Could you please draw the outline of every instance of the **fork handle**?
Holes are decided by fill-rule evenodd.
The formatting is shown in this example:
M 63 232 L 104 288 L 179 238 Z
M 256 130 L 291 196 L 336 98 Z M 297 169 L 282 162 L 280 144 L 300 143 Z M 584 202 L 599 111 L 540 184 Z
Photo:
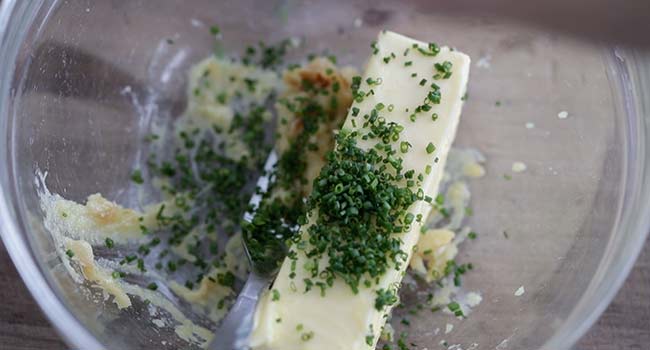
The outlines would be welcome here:
M 272 278 L 259 276 L 256 272 L 251 272 L 244 286 L 235 303 L 227 315 L 224 319 L 207 349 L 212 350 L 243 350 L 248 349 L 248 337 L 252 331 L 255 311 L 261 293 L 270 285 Z

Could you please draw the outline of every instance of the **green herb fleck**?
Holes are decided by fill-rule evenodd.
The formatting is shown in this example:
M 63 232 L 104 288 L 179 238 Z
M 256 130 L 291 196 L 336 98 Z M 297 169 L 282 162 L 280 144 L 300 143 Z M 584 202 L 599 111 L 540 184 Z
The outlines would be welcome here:
M 277 289 L 273 289 L 272 292 L 272 301 L 276 301 L 280 300 L 280 293 Z
M 223 93 L 219 93 L 216 97 L 216 101 L 221 104 L 224 105 L 227 103 L 227 97 L 228 97 L 226 92 L 221 92 Z
M 314 332 L 312 331 L 308 331 L 310 332 L 305 332 L 301 334 L 301 340 L 306 342 L 307 341 L 311 340 L 314 336 Z
M 371 47 L 372 49 L 373 55 L 376 55 L 379 51 L 379 49 L 376 41 L 374 41 L 371 43 Z
M 220 285 L 232 288 L 234 286 L 235 278 L 234 274 L 233 274 L 229 271 L 228 271 L 224 273 L 218 273 L 217 276 L 217 281 Z
M 427 146 L 426 148 L 426 152 L 429 154 L 433 153 L 436 149 L 435 145 L 432 145 L 434 144 L 430 142 Z
M 440 52 L 440 48 L 437 44 L 433 43 L 428 43 L 427 48 L 423 48 L 421 47 L 417 44 L 413 44 L 413 48 L 417 50 L 420 53 L 426 56 L 436 56 Z
M 398 300 L 397 296 L 394 291 L 390 290 L 382 289 L 376 291 L 377 295 L 375 301 L 375 309 L 378 311 L 383 311 L 385 307 L 394 305 Z
M 400 144 L 400 151 L 403 153 L 407 153 L 409 148 L 412 147 L 410 143 L 405 141 L 402 141 Z
M 140 258 L 138 258 L 137 261 L 137 267 L 140 271 L 145 272 L 146 272 L 146 269 L 144 265 L 144 260 Z
M 459 317 L 463 317 L 464 315 L 461 309 L 459 304 L 456 302 L 452 302 L 447 305 L 447 306 L 450 311 L 456 316 Z
M 134 183 L 139 184 L 143 184 L 144 182 L 142 175 L 140 170 L 136 170 L 132 173 L 131 178 L 131 179 Z
M 453 64 L 449 61 L 445 61 L 442 63 L 436 63 L 434 66 L 435 68 L 438 73 L 434 75 L 434 79 L 438 80 L 439 79 L 447 79 L 451 77 L 452 73 L 451 69 L 452 69 Z

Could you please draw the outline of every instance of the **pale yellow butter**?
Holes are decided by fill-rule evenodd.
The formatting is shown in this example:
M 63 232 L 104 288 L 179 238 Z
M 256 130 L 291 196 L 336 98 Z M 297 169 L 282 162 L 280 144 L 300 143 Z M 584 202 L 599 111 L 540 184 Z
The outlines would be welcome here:
M 361 111 L 356 118 L 349 114 L 343 127 L 352 130 L 360 128 L 363 122 L 362 115 L 369 113 L 379 103 L 386 105 L 381 114 L 386 120 L 395 122 L 404 126 L 400 140 L 408 142 L 413 146 L 406 154 L 402 154 L 404 169 L 412 169 L 424 175 L 427 164 L 432 167 L 430 173 L 424 176 L 422 187 L 427 195 L 435 197 L 442 176 L 447 155 L 454 138 L 460 115 L 469 74 L 470 58 L 466 55 L 443 46 L 435 57 L 424 55 L 413 48 L 414 44 L 426 50 L 427 44 L 390 32 L 381 32 L 376 45 L 378 51 L 369 59 L 360 90 L 373 93 L 366 96 L 362 102 L 352 104 Z M 291 261 L 286 259 L 272 288 L 279 292 L 280 300 L 273 300 L 271 292 L 262 297 L 255 316 L 255 327 L 249 343 L 255 350 L 354 350 L 374 348 L 390 310 L 386 309 L 379 311 L 375 308 L 376 291 L 381 288 L 386 289 L 396 288 L 402 279 L 407 264 L 403 264 L 400 270 L 390 270 L 379 279 L 379 284 L 369 288 L 361 287 L 358 293 L 354 294 L 349 286 L 339 278 L 323 297 L 317 288 L 306 293 L 303 281 L 306 276 L 303 266 L 306 259 L 299 255 L 295 279 L 289 279 Z M 418 113 L 414 121 L 410 119 L 416 107 L 422 105 L 431 88 L 431 83 L 436 83 L 440 88 L 442 98 L 440 104 L 434 105 L 430 111 Z M 402 234 L 402 250 L 410 254 L 420 237 L 420 224 L 413 223 L 410 231 Z M 452 75 L 447 79 L 434 80 L 433 76 L 437 73 L 434 64 L 448 61 L 453 64 Z M 418 201 L 408 211 L 416 216 L 420 214 L 426 218 L 432 206 L 424 201 Z M 376 79 L 381 78 L 381 83 L 370 86 L 365 82 L 367 78 Z M 373 146 L 374 142 L 359 141 L 359 147 L 366 149 Z M 437 148 L 432 154 L 425 150 L 430 142 Z M 307 224 L 301 230 L 301 234 L 305 235 Z M 432 113 L 437 113 L 438 117 L 434 122 Z M 312 212 L 311 222 L 317 214 Z M 369 346 L 367 338 L 371 339 Z

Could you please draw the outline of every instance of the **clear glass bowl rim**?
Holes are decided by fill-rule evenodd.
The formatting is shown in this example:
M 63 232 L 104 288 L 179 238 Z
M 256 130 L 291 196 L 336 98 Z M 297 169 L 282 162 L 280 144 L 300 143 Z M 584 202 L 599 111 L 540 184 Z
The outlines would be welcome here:
M 610 242 L 596 273 L 601 279 L 594 278 L 569 317 L 542 348 L 547 349 L 570 349 L 596 321 L 612 300 L 627 277 L 644 245 L 650 226 L 650 215 L 643 214 L 650 212 L 650 163 L 647 158 L 650 148 L 647 140 L 650 135 L 650 54 L 630 49 L 612 48 L 607 53 L 613 66 L 617 69 L 616 82 L 621 88 L 619 92 L 628 118 L 626 134 L 625 190 L 615 226 L 617 233 L 612 240 L 624 240 L 614 252 L 610 248 L 615 242 Z M 17 195 L 12 167 L 13 155 L 9 154 L 12 142 L 10 125 L 11 101 L 15 93 L 12 89 L 12 82 L 15 77 L 16 62 L 23 40 L 42 1 L 3 0 L 0 4 L 0 66 L 5 67 L 0 72 L 0 148 L 0 164 L 6 164 L 0 170 L 0 235 L 12 260 L 28 289 L 47 317 L 70 346 L 85 349 L 100 349 L 104 348 L 97 339 L 66 307 L 63 301 L 49 284 L 34 255 L 24 232 L 26 227 L 15 204 Z

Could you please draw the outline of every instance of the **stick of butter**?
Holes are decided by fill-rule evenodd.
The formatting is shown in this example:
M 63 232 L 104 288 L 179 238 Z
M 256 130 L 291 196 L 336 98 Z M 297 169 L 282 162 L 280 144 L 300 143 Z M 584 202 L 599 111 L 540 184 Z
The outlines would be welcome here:
M 461 112 L 469 74 L 470 60 L 468 56 L 448 48 L 420 42 L 395 33 L 384 31 L 373 45 L 373 54 L 369 59 L 359 90 L 365 94 L 353 103 L 343 128 L 350 130 L 361 130 L 363 121 L 360 116 L 371 113 L 379 104 L 383 105 L 381 116 L 404 127 L 399 139 L 410 143 L 410 150 L 402 155 L 404 169 L 412 169 L 424 175 L 420 185 L 427 196 L 436 197 L 449 149 L 454 139 Z M 399 269 L 391 268 L 377 280 L 377 284 L 368 288 L 361 286 L 356 294 L 341 278 L 336 279 L 323 296 L 317 289 L 306 292 L 303 280 L 308 276 L 303 266 L 308 260 L 299 254 L 294 278 L 290 278 L 292 260 L 286 258 L 270 292 L 262 296 L 256 312 L 254 329 L 250 339 L 250 346 L 256 350 L 347 350 L 374 349 L 391 307 L 380 310 L 375 305 L 378 290 L 393 288 L 401 283 L 407 264 L 402 264 Z M 402 251 L 411 254 L 419 239 L 421 222 L 413 222 L 409 230 L 401 233 Z M 433 207 L 425 201 L 418 200 L 408 209 L 408 213 L 426 218 Z M 368 150 L 376 141 L 359 140 L 358 147 Z M 305 235 L 309 223 L 301 228 L 300 235 Z M 433 102 L 423 109 L 425 101 Z

